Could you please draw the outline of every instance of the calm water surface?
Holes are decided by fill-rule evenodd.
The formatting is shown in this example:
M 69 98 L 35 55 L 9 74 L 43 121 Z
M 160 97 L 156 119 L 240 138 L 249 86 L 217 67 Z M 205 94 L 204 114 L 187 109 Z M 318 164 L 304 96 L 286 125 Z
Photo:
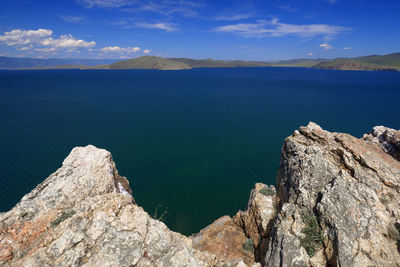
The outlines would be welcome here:
M 378 124 L 400 129 L 400 73 L 378 72 L 354 72 L 326 71 L 296 68 L 248 68 L 244 69 L 200 69 L 180 71 L 98 70 L 0 71 L 0 211 L 6 211 L 15 205 L 22 197 L 58 168 L 73 147 L 91 144 L 111 151 L 120 174 L 129 178 L 136 202 L 152 215 L 157 205 L 163 205 L 159 210 L 168 209 L 167 225 L 174 230 L 186 234 L 196 232 L 224 214 L 232 215 L 246 206 L 250 191 L 256 181 L 274 185 L 283 139 L 300 126 L 314 120 L 327 130 L 347 132 L 359 137 Z

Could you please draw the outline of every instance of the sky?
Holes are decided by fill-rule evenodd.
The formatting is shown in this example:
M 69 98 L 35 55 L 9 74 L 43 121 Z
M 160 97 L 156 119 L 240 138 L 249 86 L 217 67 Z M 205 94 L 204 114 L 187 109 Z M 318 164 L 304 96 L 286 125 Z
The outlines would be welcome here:
M 122 59 L 148 55 L 167 57 L 177 57 L 256 60 L 272 60 L 302 58 L 324 58 L 353 57 L 374 54 L 385 54 L 400 52 L 400 0 L 370 0 L 245 0 L 237 1 L 215 0 L 157 0 L 0 0 L 0 56 L 51 58 L 103 58 Z

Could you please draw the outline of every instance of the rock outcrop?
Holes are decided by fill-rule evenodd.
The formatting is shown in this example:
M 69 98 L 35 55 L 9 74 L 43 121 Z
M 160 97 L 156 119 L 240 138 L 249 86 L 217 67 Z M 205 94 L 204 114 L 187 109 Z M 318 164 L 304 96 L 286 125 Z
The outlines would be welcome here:
M 343 133 L 332 133 L 324 130 L 314 122 L 305 127 L 301 127 L 284 141 L 276 187 L 258 183 L 251 192 L 247 210 L 238 212 L 234 217 L 224 216 L 189 238 L 171 231 L 161 222 L 153 219 L 140 207 L 136 205 L 127 180 L 119 175 L 109 152 L 91 146 L 75 148 L 65 160 L 63 166 L 27 195 L 11 211 L 0 214 L 0 265 L 13 266 L 197 266 L 400 266 L 400 131 L 379 126 L 359 139 Z
M 363 138 L 364 140 L 375 143 L 381 146 L 384 150 L 384 151 L 388 153 L 394 157 L 398 160 L 400 160 L 400 130 L 398 131 L 382 126 L 377 126 L 373 128 L 373 132 L 364 135 Z
M 374 128 L 373 132 L 360 139 L 341 133 L 329 133 L 313 122 L 306 127 L 301 127 L 285 140 L 282 150 L 281 162 L 278 173 L 276 187 L 259 184 L 252 190 L 246 212 L 239 211 L 232 221 L 241 228 L 253 246 L 255 260 L 266 266 L 400 266 L 400 164 L 399 160 L 400 150 L 400 131 L 380 126 Z M 220 252 L 218 248 L 204 249 L 219 256 Z M 203 234 L 209 244 L 215 244 L 208 234 Z M 203 230 L 195 236 L 200 239 Z M 210 227 L 217 230 L 213 223 Z
M 398 132 L 387 128 L 375 128 L 373 133 L 358 139 L 347 134 L 326 132 L 313 122 L 306 127 L 302 127 L 286 140 L 283 146 L 281 162 L 277 179 L 278 194 L 280 199 L 278 216 L 274 220 L 267 247 L 262 260 L 267 266 L 400 266 L 400 163 L 393 155 L 398 155 L 399 150 L 394 136 L 398 136 Z
M 260 261 L 260 251 L 264 251 L 265 238 L 268 238 L 271 228 L 272 221 L 276 216 L 276 208 L 278 201 L 278 197 L 274 186 L 267 186 L 258 182 L 251 192 L 246 211 L 239 211 L 233 218 L 234 223 L 242 228 L 245 234 L 251 241 L 253 245 L 255 260 Z M 260 243 L 264 240 L 263 244 Z
M 13 266 L 204 266 L 223 265 L 221 261 L 211 254 L 193 249 L 191 240 L 183 235 L 171 231 L 161 222 L 153 219 L 140 207 L 136 205 L 130 191 L 128 181 L 118 174 L 110 153 L 105 150 L 88 146 L 74 148 L 61 167 L 41 184 L 28 194 L 9 212 L 0 214 L 0 265 Z
M 247 264 L 252 265 L 254 262 L 254 252 L 253 245 L 245 235 L 242 228 L 235 224 L 229 216 L 223 216 L 196 234 L 195 234 L 190 237 L 193 241 L 193 247 L 202 251 L 206 251 L 216 255 L 227 263 L 232 265 L 237 264 L 241 261 Z

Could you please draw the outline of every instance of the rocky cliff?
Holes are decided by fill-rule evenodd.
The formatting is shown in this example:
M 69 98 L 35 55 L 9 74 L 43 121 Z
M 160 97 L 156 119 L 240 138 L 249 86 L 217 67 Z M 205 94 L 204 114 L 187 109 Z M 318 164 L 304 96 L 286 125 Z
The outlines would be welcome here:
M 61 167 L 30 193 L 24 196 L 20 202 L 9 212 L 0 214 L 0 265 L 19 266 L 180 266 L 212 266 L 220 263 L 216 256 L 193 249 L 191 240 L 180 234 L 170 231 L 163 223 L 153 219 L 140 207 L 136 205 L 131 193 L 127 179 L 118 174 L 110 153 L 105 150 L 89 146 L 74 148 Z
M 251 194 L 246 211 L 239 211 L 234 217 L 224 216 L 196 234 L 187 237 L 171 231 L 161 222 L 153 219 L 135 203 L 127 180 L 118 174 L 110 153 L 92 146 L 74 148 L 59 169 L 27 195 L 11 211 L 0 214 L 0 265 L 11 266 L 96 266 L 250 266 L 396 266 L 400 266 L 400 132 L 380 126 L 360 139 L 342 133 L 330 133 L 312 122 L 307 127 L 301 127 L 284 141 L 276 187 L 257 183 Z

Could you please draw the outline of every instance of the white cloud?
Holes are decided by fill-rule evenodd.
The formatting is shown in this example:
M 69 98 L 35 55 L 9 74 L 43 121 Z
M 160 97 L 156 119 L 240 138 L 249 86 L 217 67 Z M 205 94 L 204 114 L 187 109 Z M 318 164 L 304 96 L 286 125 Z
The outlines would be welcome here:
M 106 47 L 99 49 L 100 51 L 107 52 L 118 52 L 122 49 L 120 47 L 116 46 L 112 47 Z
M 250 13 L 246 13 L 248 14 L 239 14 L 224 16 L 220 16 L 215 18 L 214 20 L 219 21 L 229 21 L 242 20 L 254 17 L 254 14 Z
M 39 29 L 37 30 L 14 30 L 0 34 L 0 45 L 2 44 L 16 48 L 16 50 L 29 54 L 35 53 L 35 57 L 54 55 L 62 53 L 66 54 L 71 53 L 79 54 L 83 48 L 88 50 L 93 56 L 110 57 L 116 58 L 117 57 L 133 57 L 131 56 L 142 51 L 143 54 L 148 54 L 151 50 L 147 49 L 143 50 L 139 47 L 135 46 L 122 47 L 116 46 L 109 46 L 101 48 L 93 48 L 97 45 L 95 41 L 86 41 L 76 38 L 68 33 L 57 38 L 55 38 L 52 30 L 46 29 Z
M 135 23 L 135 26 L 141 28 L 154 29 L 158 29 L 163 30 L 169 32 L 178 30 L 177 29 L 174 25 L 167 23 Z
M 351 30 L 351 28 L 339 26 L 323 24 L 315 24 L 301 25 L 280 23 L 278 19 L 275 18 L 271 20 L 259 20 L 255 23 L 245 23 L 222 26 L 217 27 L 213 31 L 217 32 L 228 33 L 233 33 L 247 38 L 252 37 L 258 38 L 273 37 L 279 37 L 289 35 L 294 35 L 299 36 L 305 38 L 311 38 L 317 36 L 322 36 L 327 39 L 329 39 L 338 34 L 342 32 Z
M 309 54 L 308 52 L 308 56 L 312 57 L 313 55 L 314 54 L 310 52 Z
M 187 0 L 160 0 L 156 1 L 148 0 L 140 0 L 142 1 L 134 0 L 75 0 L 80 4 L 88 8 L 92 8 L 96 7 L 103 8 L 122 8 L 122 10 L 130 12 L 151 12 L 160 14 L 166 16 L 170 16 L 176 13 L 186 17 L 192 17 L 199 16 L 195 9 L 204 6 L 198 2 L 194 2 Z
M 98 50 L 107 53 L 122 53 L 126 54 L 131 53 L 135 53 L 140 51 L 140 48 L 138 47 L 128 47 L 122 48 L 118 46 L 112 46 L 114 47 L 108 46 L 110 47 L 104 47 Z
M 97 42 L 91 41 L 86 41 L 79 39 L 77 39 L 70 34 L 62 35 L 58 38 L 52 38 L 53 31 L 48 29 L 40 29 L 36 30 L 13 30 L 9 32 L 6 32 L 2 35 L 0 35 L 0 42 L 8 46 L 12 46 L 17 48 L 18 50 L 25 51 L 33 49 L 33 50 L 41 52 L 54 52 L 57 50 L 62 49 L 70 51 L 74 51 L 79 48 L 89 48 L 95 46 Z
M 27 51 L 32 50 L 33 46 L 31 43 L 29 46 L 17 47 L 17 50 L 22 51 Z
M 57 49 L 53 47 L 50 47 L 46 48 L 38 48 L 32 49 L 39 52 L 49 53 L 51 52 L 55 52 L 56 50 Z
M 91 51 L 96 51 L 100 52 L 100 56 L 104 57 L 115 58 L 117 57 L 122 59 L 125 58 L 131 58 L 136 54 L 142 51 L 142 54 L 146 55 L 146 54 L 150 53 L 151 50 L 147 49 L 142 50 L 141 48 L 137 47 L 124 47 L 114 46 L 110 46 L 108 47 L 104 47 L 100 49 L 94 49 Z
M 96 45 L 96 42 L 92 41 L 88 42 L 80 39 L 76 39 L 76 38 L 69 34 L 68 34 L 60 36 L 61 37 L 57 39 L 50 37 L 46 38 L 40 41 L 40 44 L 44 46 L 48 46 L 56 48 L 67 48 L 71 49 L 78 48 L 87 48 L 92 47 Z
M 171 16 L 174 14 L 179 14 L 185 17 L 195 17 L 199 15 L 195 9 L 202 6 L 200 4 L 187 1 L 175 1 L 169 0 L 167 1 L 159 1 L 156 3 L 149 1 L 143 1 L 139 4 L 128 8 L 125 8 L 124 11 L 133 12 L 151 12 L 160 14 L 164 16 Z
M 84 18 L 80 16 L 58 16 L 62 19 L 67 22 L 72 23 L 77 23 L 83 20 Z
M 333 49 L 332 45 L 328 43 L 323 43 L 318 46 L 322 48 L 325 50 L 329 50 Z
M 131 5 L 135 3 L 137 1 L 133 0 L 77 0 L 77 2 L 87 7 L 88 8 L 98 7 L 103 8 L 116 8 Z
M 0 35 L 0 41 L 8 46 L 11 46 L 26 45 L 40 41 L 41 39 L 52 35 L 54 33 L 50 30 L 44 29 L 40 29 L 36 30 L 13 30 L 9 32 L 5 32 L 3 35 Z
M 353 48 L 349 47 L 344 47 L 343 50 L 351 50 Z

